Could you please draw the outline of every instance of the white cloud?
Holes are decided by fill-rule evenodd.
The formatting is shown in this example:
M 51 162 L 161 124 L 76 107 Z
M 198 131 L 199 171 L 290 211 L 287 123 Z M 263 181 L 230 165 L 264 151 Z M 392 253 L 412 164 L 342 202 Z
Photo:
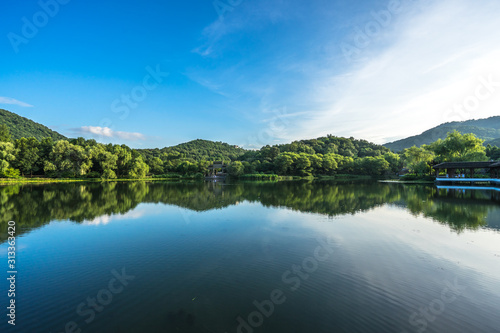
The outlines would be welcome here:
M 143 134 L 135 132 L 129 132 L 115 131 L 107 127 L 87 126 L 82 126 L 81 128 L 75 129 L 75 132 L 86 134 L 90 134 L 94 136 L 102 137 L 119 139 L 131 141 L 144 140 L 147 138 Z
M 482 80 L 492 78 L 494 82 L 500 83 L 500 45 L 498 41 L 500 22 L 496 17 L 500 7 L 497 1 L 483 1 L 480 5 L 470 0 L 448 1 L 433 2 L 421 8 L 421 12 L 413 11 L 399 17 L 385 33 L 382 41 L 374 41 L 369 48 L 361 51 L 369 55 L 363 62 L 353 64 L 345 74 L 332 73 L 327 79 L 309 81 L 312 88 L 309 96 L 317 108 L 300 122 L 296 123 L 292 132 L 309 137 L 330 134 L 363 138 L 380 143 L 417 134 L 444 122 L 488 117 L 500 114 L 500 84 L 489 97 L 470 109 L 460 112 L 452 111 L 455 105 L 463 106 L 465 100 L 474 95 Z M 376 47 L 378 42 L 385 45 Z
M 475 94 L 481 80 L 490 78 L 500 83 L 500 45 L 498 41 L 500 2 L 493 0 L 485 0 L 480 3 L 470 0 L 406 0 L 401 13 L 392 15 L 390 22 L 371 38 L 366 46 L 359 49 L 358 61 L 348 62 L 341 49 L 341 42 L 353 44 L 357 27 L 363 30 L 370 23 L 376 22 L 371 13 L 387 9 L 382 5 L 367 5 L 364 14 L 341 21 L 325 19 L 335 17 L 340 5 L 335 3 L 317 11 L 302 10 L 296 26 L 311 28 L 310 34 L 293 37 L 293 44 L 279 44 L 279 48 L 269 47 L 269 52 L 258 52 L 254 50 L 239 61 L 224 57 L 227 50 L 231 50 L 244 35 L 257 36 L 261 32 L 257 26 L 267 27 L 266 23 L 280 23 L 298 16 L 286 11 L 294 7 L 280 4 L 273 5 L 273 12 L 287 14 L 275 16 L 259 10 L 258 2 L 237 7 L 222 21 L 215 22 L 204 30 L 205 44 L 196 51 L 215 62 L 215 70 L 195 71 L 191 78 L 217 92 L 229 96 L 239 96 L 238 101 L 243 104 L 247 101 L 253 105 L 242 105 L 240 109 L 251 110 L 247 118 L 256 126 L 265 127 L 261 120 L 269 118 L 264 109 L 286 107 L 294 116 L 283 131 L 282 142 L 331 134 L 339 136 L 354 137 L 382 143 L 417 134 L 445 122 L 484 118 L 500 114 L 500 87 L 470 111 L 454 111 L 455 105 L 462 106 L 467 99 Z M 289 38 L 283 29 L 276 33 L 276 43 Z M 319 11 L 326 16 L 314 21 Z M 249 63 L 260 65 L 257 69 L 248 67 Z M 252 15 L 259 19 L 254 22 L 247 19 Z M 216 62 L 219 57 L 224 61 Z
M 95 218 L 92 220 L 87 220 L 83 221 L 83 225 L 91 225 L 95 226 L 102 225 L 106 225 L 111 222 L 113 221 L 124 220 L 130 220 L 142 218 L 146 213 L 145 211 L 135 210 L 133 210 L 121 215 L 118 214 L 114 215 L 105 215 L 99 216 Z
M 13 98 L 8 97 L 4 97 L 0 96 L 0 104 L 4 104 L 17 105 L 23 107 L 33 107 L 33 105 L 17 100 Z

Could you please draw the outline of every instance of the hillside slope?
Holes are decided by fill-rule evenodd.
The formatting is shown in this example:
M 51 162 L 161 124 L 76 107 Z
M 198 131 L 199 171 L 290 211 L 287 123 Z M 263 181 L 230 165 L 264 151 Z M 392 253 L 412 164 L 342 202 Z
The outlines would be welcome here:
M 22 137 L 34 137 L 40 140 L 46 137 L 52 137 L 54 141 L 64 139 L 66 139 L 66 137 L 52 130 L 45 126 L 35 122 L 29 119 L 3 109 L 0 109 L 0 124 L 5 124 L 9 129 L 12 139 L 18 139 Z
M 485 119 L 471 120 L 460 122 L 452 122 L 443 124 L 428 130 L 419 135 L 413 136 L 408 138 L 385 144 L 384 146 L 396 152 L 414 146 L 420 146 L 424 144 L 429 144 L 437 140 L 446 138 L 447 133 L 451 131 L 456 130 L 462 133 L 473 133 L 478 137 L 486 141 L 486 145 L 489 141 L 498 142 L 496 141 L 492 141 L 500 138 L 500 116 L 496 116 Z
M 170 147 L 166 147 L 161 149 L 139 149 L 137 150 L 147 157 L 159 157 L 162 153 L 174 154 L 178 154 L 184 157 L 191 158 L 197 161 L 202 160 L 223 160 L 227 161 L 231 160 L 235 160 L 246 152 L 246 150 L 230 144 L 221 142 L 216 142 L 198 139 Z

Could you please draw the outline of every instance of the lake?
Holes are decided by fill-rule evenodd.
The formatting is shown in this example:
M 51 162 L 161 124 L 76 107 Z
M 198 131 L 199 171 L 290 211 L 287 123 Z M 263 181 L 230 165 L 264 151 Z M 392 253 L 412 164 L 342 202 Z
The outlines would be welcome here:
M 292 181 L 288 182 L 248 182 L 242 183 L 172 182 L 85 183 L 0 186 L 0 259 L 2 270 L 0 305 L 4 310 L 9 304 L 7 221 L 16 221 L 16 327 L 7 324 L 8 317 L 1 315 L 0 332 L 206 332 L 210 333 L 293 332 L 407 332 L 500 332 L 500 192 L 496 190 L 468 191 L 438 189 L 432 186 L 375 182 Z

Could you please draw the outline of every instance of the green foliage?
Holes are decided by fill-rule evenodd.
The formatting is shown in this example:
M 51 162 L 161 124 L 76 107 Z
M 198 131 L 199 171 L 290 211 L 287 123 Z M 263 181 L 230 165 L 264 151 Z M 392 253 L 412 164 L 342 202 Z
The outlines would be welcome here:
M 241 161 L 233 161 L 227 168 L 228 174 L 231 176 L 238 177 L 244 174 L 245 168 Z
M 90 158 L 89 152 L 82 147 L 71 143 L 66 140 L 60 140 L 54 145 L 50 157 L 51 162 L 55 168 L 55 170 L 50 170 L 57 172 L 58 176 L 67 177 L 76 177 L 85 175 L 92 165 L 92 162 Z
M 443 140 L 447 137 L 448 133 L 455 130 L 462 133 L 471 133 L 480 139 L 488 141 L 487 143 L 494 145 L 500 145 L 500 141 L 492 141 L 500 139 L 500 116 L 496 116 L 485 119 L 464 121 L 465 122 L 452 122 L 443 124 L 426 131 L 419 135 L 400 140 L 390 143 L 385 144 L 384 146 L 396 152 L 401 151 L 412 146 L 417 146 L 428 145 L 440 139 Z
M 47 127 L 28 119 L 6 110 L 0 109 L 0 125 L 6 125 L 9 130 L 13 140 L 16 140 L 22 138 L 28 138 L 33 137 L 39 140 L 47 137 L 51 137 L 55 140 L 59 140 L 66 139 L 63 135 L 51 130 Z M 0 141 L 2 141 L 2 131 L 0 126 Z
M 489 159 L 495 161 L 500 160 L 500 148 L 496 146 L 493 146 L 489 144 L 488 145 L 486 148 L 486 154 Z
M 423 216 L 448 226 L 457 233 L 467 229 L 478 229 L 487 225 L 487 217 L 496 216 L 498 209 L 498 197 L 495 192 L 467 191 L 440 190 L 432 186 L 405 186 L 401 184 L 388 184 L 350 180 L 342 182 L 321 181 L 317 182 L 304 181 L 292 182 L 244 182 L 236 183 L 231 186 L 219 186 L 213 183 L 195 182 L 116 182 L 48 184 L 42 186 L 30 185 L 0 186 L 0 229 L 5 230 L 7 221 L 16 220 L 20 235 L 24 232 L 43 226 L 55 220 L 69 220 L 79 223 L 92 221 L 101 216 L 122 215 L 134 209 L 141 203 L 160 203 L 172 205 L 199 212 L 227 207 L 244 201 L 259 203 L 267 207 L 283 207 L 302 212 L 321 214 L 331 217 L 358 213 L 393 203 L 405 207 L 415 216 Z M 278 175 L 263 175 L 264 179 L 278 179 Z M 0 234 L 0 241 L 6 238 L 6 234 Z
M 0 124 L 0 142 L 9 142 L 12 140 L 8 126 L 4 124 Z
M 39 169 L 37 162 L 39 158 L 39 146 L 40 144 L 37 139 L 32 137 L 28 139 L 24 138 L 18 139 L 15 142 L 15 146 L 17 150 L 17 156 L 15 164 L 20 171 L 24 174 L 29 174 L 31 175 Z
M 108 168 L 107 170 L 106 168 L 101 176 L 101 178 L 106 179 L 115 179 L 117 178 L 116 174 L 113 170 Z
M 141 178 L 145 178 L 149 171 L 149 166 L 143 161 L 142 156 L 137 156 L 132 160 L 130 161 L 130 165 L 128 169 L 128 174 L 126 175 L 130 178 L 134 178 L 137 179 Z
M 7 178 L 20 178 L 20 171 L 16 169 L 12 168 L 7 168 L 7 169 L 0 173 L 0 176 Z
M 85 177 L 109 179 L 122 178 L 143 178 L 149 176 L 159 177 L 175 174 L 187 177 L 206 175 L 211 161 L 222 160 L 229 164 L 228 173 L 237 177 L 247 174 L 274 174 L 293 177 L 326 176 L 333 176 L 337 174 L 379 176 L 397 173 L 405 165 L 414 173 L 422 175 L 430 173 L 433 164 L 444 161 L 480 161 L 500 158 L 500 148 L 490 146 L 486 149 L 482 146 L 483 141 L 470 134 L 463 135 L 457 132 L 450 132 L 444 140 L 439 140 L 428 146 L 406 148 L 401 155 L 392 153 L 388 148 L 365 141 L 352 138 L 341 138 L 330 135 L 316 139 L 295 141 L 291 143 L 264 147 L 256 151 L 248 151 L 226 143 L 203 140 L 196 140 L 175 146 L 161 149 L 146 149 L 134 150 L 125 145 L 100 144 L 95 141 L 82 138 L 53 141 L 61 138 L 54 135 L 41 139 L 36 136 L 24 138 L 14 136 L 15 144 L 4 142 L 0 146 L 0 173 L 10 168 L 18 169 L 22 174 L 45 175 L 51 177 Z M 21 120 L 30 126 L 39 128 L 36 124 L 2 109 L 2 119 L 17 128 Z M 0 139 L 8 141 L 10 127 L 0 126 Z M 45 136 L 51 133 L 41 131 Z M 497 123 L 500 129 L 500 116 Z
M 486 149 L 483 145 L 484 141 L 478 138 L 472 133 L 466 134 L 462 134 L 456 131 L 452 131 L 447 135 L 446 139 L 442 140 L 440 139 L 430 145 L 429 149 L 433 151 L 438 157 L 438 162 L 465 161 L 484 161 L 488 160 L 486 153 Z
M 197 161 L 223 160 L 228 161 L 237 159 L 245 153 L 245 150 L 236 146 L 225 143 L 198 139 L 172 147 L 168 147 L 161 149 L 140 149 L 138 150 L 143 156 L 146 162 L 154 157 L 159 157 L 163 160 L 168 158 L 173 159 L 177 159 L 188 158 Z M 162 154 L 167 154 L 167 157 L 162 158 Z
M 433 151 L 431 151 L 429 146 L 418 147 L 414 146 L 404 150 L 402 154 L 404 158 L 405 164 L 410 171 L 419 175 L 428 174 L 431 170 L 431 163 L 436 157 Z
M 16 150 L 14 144 L 10 142 L 0 142 L 0 176 L 1 176 L 5 177 L 5 173 L 6 175 L 8 169 L 10 169 L 12 164 L 15 163 L 16 157 L 15 158 L 16 152 Z

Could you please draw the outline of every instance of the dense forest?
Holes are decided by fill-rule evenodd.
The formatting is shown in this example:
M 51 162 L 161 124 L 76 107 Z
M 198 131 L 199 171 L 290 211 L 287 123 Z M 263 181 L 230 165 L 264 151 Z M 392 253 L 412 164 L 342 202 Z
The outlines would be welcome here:
M 228 161 L 236 160 L 247 151 L 236 146 L 220 142 L 214 142 L 206 140 L 197 139 L 189 142 L 170 147 L 151 149 L 139 149 L 138 151 L 148 160 L 158 156 L 160 159 L 163 154 L 174 156 L 181 158 L 189 158 L 195 161 L 223 160 Z
M 13 139 L 19 139 L 23 137 L 28 138 L 33 137 L 41 141 L 43 138 L 50 137 L 55 141 L 64 139 L 68 139 L 59 133 L 52 130 L 45 126 L 35 122 L 29 119 L 3 109 L 0 109 L 0 126 L 3 125 L 7 126 Z
M 340 173 L 371 175 L 380 175 L 397 172 L 401 165 L 399 156 L 390 152 L 387 148 L 364 141 L 330 136 L 313 140 L 297 141 L 289 144 L 264 147 L 256 151 L 248 151 L 223 143 L 198 140 L 174 147 L 161 149 L 135 150 L 124 145 L 102 144 L 92 139 L 88 140 L 81 138 L 55 141 L 51 138 L 38 139 L 34 138 L 12 139 L 7 128 L 3 126 L 0 130 L 0 176 L 14 178 L 20 175 L 39 175 L 51 177 L 78 178 L 143 178 L 147 176 L 167 177 L 187 175 L 202 177 L 206 174 L 211 160 L 222 159 L 229 163 L 228 172 L 233 176 L 240 176 L 244 174 L 273 174 L 294 176 L 333 175 Z
M 462 134 L 456 131 L 450 132 L 444 140 L 439 139 L 429 145 L 415 146 L 405 149 L 398 154 L 391 152 L 388 148 L 365 141 L 352 138 L 341 138 L 330 135 L 316 139 L 295 141 L 291 143 L 263 147 L 258 150 L 246 150 L 226 143 L 196 140 L 176 146 L 160 149 L 132 149 L 125 145 L 99 143 L 92 139 L 87 140 L 83 138 L 55 140 L 51 137 L 40 139 L 34 137 L 26 138 L 14 138 L 6 125 L 0 125 L 0 177 L 15 178 L 22 176 L 39 176 L 55 178 L 92 178 L 111 179 L 122 178 L 137 179 L 149 177 L 165 178 L 188 177 L 202 178 L 208 171 L 209 165 L 215 160 L 222 160 L 229 164 L 228 173 L 233 177 L 248 176 L 272 175 L 306 177 L 313 176 L 335 176 L 341 174 L 379 176 L 395 175 L 405 166 L 412 174 L 423 175 L 432 174 L 432 166 L 438 163 L 449 161 L 477 161 L 496 160 L 500 158 L 500 149 L 495 146 L 483 146 L 484 141 L 471 134 Z

